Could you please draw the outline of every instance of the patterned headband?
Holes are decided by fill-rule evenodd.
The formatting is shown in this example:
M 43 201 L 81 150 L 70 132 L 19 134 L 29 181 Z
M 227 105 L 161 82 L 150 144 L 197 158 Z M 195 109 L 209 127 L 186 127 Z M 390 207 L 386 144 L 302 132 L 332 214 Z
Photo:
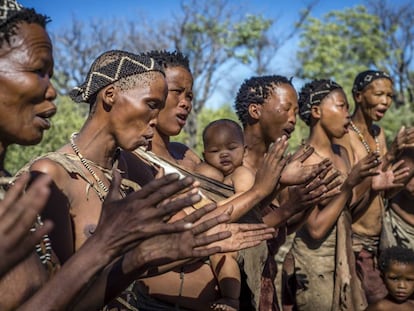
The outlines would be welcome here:
M 164 74 L 162 67 L 155 62 L 152 58 L 143 54 L 135 54 L 123 51 L 113 50 L 104 53 L 97 58 L 92 65 L 83 84 L 73 89 L 69 94 L 73 101 L 78 103 L 82 102 L 89 103 L 101 89 L 121 79 L 126 77 L 152 71 L 158 71 Z
M 390 76 L 386 73 L 382 71 L 367 70 L 358 74 L 355 79 L 354 82 L 352 90 L 353 94 L 361 91 L 372 82 L 377 79 L 385 78 L 391 80 L 389 81 L 393 82 Z
M 340 85 L 335 82 L 331 80 L 315 80 L 310 83 L 306 84 L 302 89 L 299 95 L 299 114 L 302 120 L 308 125 L 310 124 L 310 120 L 311 110 L 312 106 L 319 105 L 324 98 L 331 92 L 336 89 L 343 89 Z
M 17 1 L 13 0 L 0 0 L 0 26 L 4 24 L 20 11 L 23 9 L 23 6 L 18 3 Z

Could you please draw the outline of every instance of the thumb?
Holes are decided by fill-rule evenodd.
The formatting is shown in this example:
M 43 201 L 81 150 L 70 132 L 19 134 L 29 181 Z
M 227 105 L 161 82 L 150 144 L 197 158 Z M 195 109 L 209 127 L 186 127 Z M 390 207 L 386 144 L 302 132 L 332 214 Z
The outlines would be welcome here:
M 121 199 L 120 188 L 121 180 L 121 176 L 119 171 L 115 168 L 112 171 L 112 180 L 109 189 L 108 193 L 105 199 L 105 202 L 112 202 Z

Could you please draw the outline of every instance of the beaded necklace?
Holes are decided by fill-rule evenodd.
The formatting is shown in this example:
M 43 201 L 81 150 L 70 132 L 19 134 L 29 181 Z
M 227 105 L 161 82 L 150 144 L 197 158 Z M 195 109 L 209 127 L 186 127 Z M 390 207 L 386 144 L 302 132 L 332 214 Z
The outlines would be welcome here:
M 351 121 L 350 124 L 352 128 L 358 135 L 360 139 L 360 140 L 368 154 L 370 154 L 372 151 L 368 143 L 365 139 L 358 127 Z M 378 153 L 380 152 L 380 148 L 379 143 L 378 136 L 377 134 L 374 138 L 376 146 L 376 150 L 374 150 Z
M 98 192 L 99 199 L 100 198 L 102 202 L 105 198 L 105 197 L 109 190 L 108 188 L 95 172 L 92 168 L 89 163 L 90 161 L 86 160 L 82 155 L 79 150 L 79 147 L 75 144 L 74 139 L 78 134 L 79 133 L 74 133 L 71 135 L 70 142 L 71 146 L 73 150 L 79 159 L 82 164 L 88 171 L 93 177 L 97 183 L 99 187 L 103 192 L 104 193 Z

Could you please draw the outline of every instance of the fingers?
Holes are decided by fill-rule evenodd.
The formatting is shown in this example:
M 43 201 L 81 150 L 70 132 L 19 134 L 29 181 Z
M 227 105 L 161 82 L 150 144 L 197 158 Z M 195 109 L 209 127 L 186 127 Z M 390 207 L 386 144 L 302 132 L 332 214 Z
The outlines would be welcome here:
M 157 206 L 156 211 L 157 211 L 156 216 L 162 218 L 166 222 L 175 214 L 180 211 L 184 208 L 192 205 L 197 203 L 201 200 L 201 196 L 197 193 L 198 191 L 197 189 L 193 189 L 193 190 L 186 194 L 186 195 L 174 200 L 166 202 L 162 202 Z
M 105 199 L 106 202 L 113 202 L 117 200 L 121 199 L 120 189 L 121 181 L 121 176 L 119 171 L 115 168 L 113 168 L 112 171 L 112 180 L 110 185 L 109 190 Z M 102 205 L 105 206 L 105 204 Z
M 2 211 L 0 228 L 5 233 L 16 230 L 19 232 L 23 233 L 31 228 L 38 214 L 43 210 L 50 192 L 49 186 L 51 180 L 49 176 L 45 174 L 42 174 L 35 180 L 29 188 L 26 193 L 22 194 L 23 188 L 27 181 L 26 177 L 22 180 L 18 181 L 6 194 L 5 200 L 0 203 Z M 17 199 L 17 201 L 10 201 L 10 198 Z M 2 204 L 4 203 L 8 204 L 5 206 Z M 11 193 L 11 197 L 7 196 Z
M 313 154 L 314 150 L 314 148 L 308 145 L 308 147 L 304 146 L 306 147 L 302 149 L 302 154 L 300 154 L 297 158 L 298 161 L 302 163 L 307 159 L 309 158 L 309 156 Z
M 179 220 L 188 223 L 194 223 L 198 221 L 202 217 L 217 208 L 215 204 L 208 204 L 206 205 L 187 216 L 181 220 Z
M 210 247 L 202 247 L 195 249 L 193 249 L 192 253 L 192 257 L 207 257 L 214 254 L 221 252 L 221 247 L 217 246 L 209 248 Z
M 214 227 L 220 224 L 226 223 L 230 220 L 230 216 L 229 215 L 224 213 L 224 214 L 218 216 L 203 222 L 197 226 L 193 227 L 192 231 L 194 235 L 197 235 L 201 233 L 205 232 Z M 219 228 L 214 228 L 217 229 Z
M 7 192 L 4 198 L 0 203 L 0 218 L 2 212 L 3 214 L 3 210 L 7 210 L 9 206 L 15 202 L 16 202 L 23 192 L 24 189 L 29 180 L 30 176 L 29 173 L 23 173 L 10 188 Z
M 187 187 L 191 186 L 194 180 L 190 177 L 188 177 L 178 180 L 179 176 L 178 174 L 169 174 L 159 179 L 153 180 L 138 191 L 129 195 L 130 200 L 146 199 L 148 205 L 156 205 L 162 201 L 179 192 Z

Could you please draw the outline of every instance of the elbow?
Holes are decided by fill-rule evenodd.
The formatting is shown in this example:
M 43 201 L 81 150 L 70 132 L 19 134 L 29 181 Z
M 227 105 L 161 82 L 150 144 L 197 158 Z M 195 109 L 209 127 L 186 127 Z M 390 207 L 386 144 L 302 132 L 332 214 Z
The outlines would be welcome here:
M 308 232 L 312 239 L 317 240 L 321 240 L 325 238 L 331 230 L 328 230 L 319 226 L 320 227 L 314 227 L 310 228 L 308 225 Z

